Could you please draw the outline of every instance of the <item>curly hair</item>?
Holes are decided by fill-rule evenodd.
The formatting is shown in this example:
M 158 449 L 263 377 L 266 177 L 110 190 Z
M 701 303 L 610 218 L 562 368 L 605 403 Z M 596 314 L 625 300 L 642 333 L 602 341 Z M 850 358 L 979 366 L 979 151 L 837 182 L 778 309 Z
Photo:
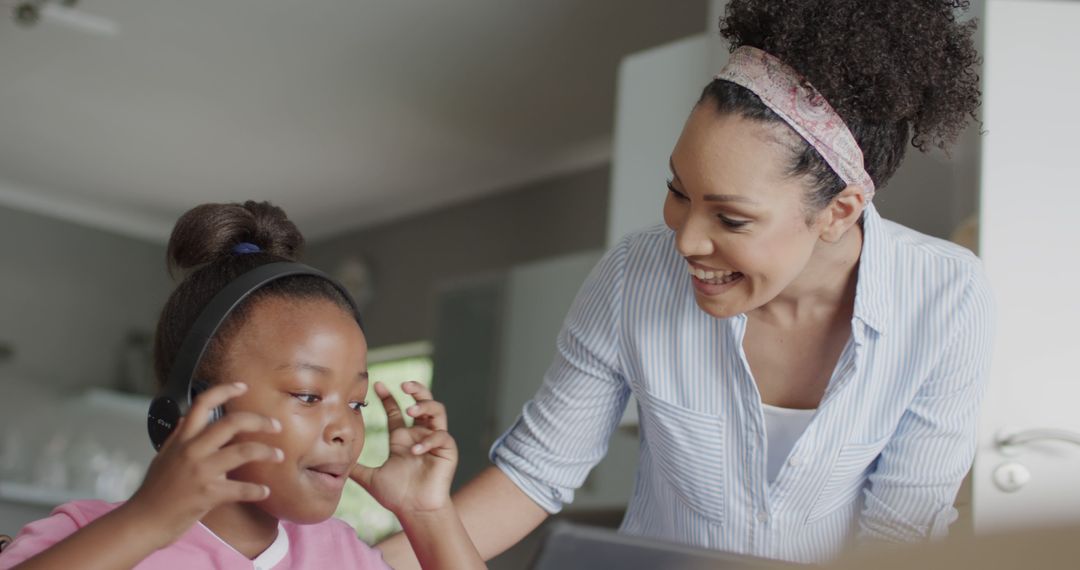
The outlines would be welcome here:
M 901 163 L 909 139 L 922 152 L 933 146 L 947 151 L 971 119 L 977 122 L 976 111 L 980 104 L 979 75 L 980 58 L 972 39 L 976 21 L 959 22 L 956 11 L 969 8 L 968 0 L 731 0 L 720 23 L 720 33 L 729 41 L 732 50 L 745 45 L 762 49 L 793 67 L 824 96 L 849 127 L 863 151 L 866 169 L 878 188 L 884 187 Z M 846 186 L 810 145 L 803 142 L 790 163 L 789 174 L 809 177 L 814 190 L 807 203 L 817 208 L 823 207 Z M 713 100 L 721 112 L 735 112 L 754 120 L 783 122 L 750 91 L 724 80 L 714 80 L 704 91 L 700 101 Z

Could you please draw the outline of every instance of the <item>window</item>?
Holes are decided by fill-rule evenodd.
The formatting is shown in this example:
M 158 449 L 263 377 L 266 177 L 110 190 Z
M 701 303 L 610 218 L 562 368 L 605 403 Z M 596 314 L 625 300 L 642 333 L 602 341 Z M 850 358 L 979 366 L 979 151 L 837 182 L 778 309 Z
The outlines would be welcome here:
M 401 391 L 400 385 L 407 381 L 417 381 L 430 388 L 432 377 L 431 345 L 425 342 L 393 346 L 370 350 L 368 356 L 368 367 L 371 385 L 378 381 L 387 385 L 403 409 L 412 404 L 414 400 Z M 350 480 L 346 485 L 341 500 L 335 515 L 355 528 L 360 539 L 367 543 L 372 544 L 402 529 L 395 516 L 376 502 L 364 489 Z M 385 411 L 372 386 L 367 400 L 370 405 L 363 410 L 366 430 L 365 443 L 359 461 L 363 465 L 374 467 L 381 465 L 387 459 L 389 452 L 387 422 Z M 411 418 L 406 417 L 406 422 L 411 424 Z

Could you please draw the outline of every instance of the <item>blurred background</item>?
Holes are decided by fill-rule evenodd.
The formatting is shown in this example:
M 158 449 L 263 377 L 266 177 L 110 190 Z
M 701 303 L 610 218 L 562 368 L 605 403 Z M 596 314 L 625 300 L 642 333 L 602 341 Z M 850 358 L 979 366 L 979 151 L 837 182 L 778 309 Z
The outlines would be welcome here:
M 669 153 L 688 110 L 728 52 L 715 31 L 724 0 L 515 1 L 205 0 L 0 0 L 0 532 L 12 533 L 70 497 L 126 498 L 138 485 L 152 452 L 144 427 L 146 406 L 154 389 L 149 353 L 157 314 L 173 285 L 165 272 L 164 247 L 173 222 L 185 210 L 202 202 L 269 200 L 283 207 L 308 238 L 306 260 L 341 279 L 365 307 L 372 378 L 395 384 L 408 379 L 427 382 L 450 409 L 451 428 L 462 450 L 459 484 L 485 467 L 488 448 L 538 386 L 553 353 L 555 335 L 579 285 L 605 248 L 625 232 L 659 222 Z M 899 174 L 876 201 L 883 215 L 926 233 L 976 247 L 981 145 L 978 128 L 971 128 L 950 156 L 910 154 Z M 606 457 L 561 517 L 617 526 L 632 487 L 638 434 L 632 403 Z M 371 542 L 396 528 L 394 519 L 351 485 L 338 513 Z M 369 406 L 366 464 L 385 458 L 385 415 Z M 530 548 L 528 541 L 492 567 L 521 568 Z M 983 16 L 986 3 L 973 2 L 970 16 Z M 972 501 L 966 487 L 957 502 L 963 509 Z

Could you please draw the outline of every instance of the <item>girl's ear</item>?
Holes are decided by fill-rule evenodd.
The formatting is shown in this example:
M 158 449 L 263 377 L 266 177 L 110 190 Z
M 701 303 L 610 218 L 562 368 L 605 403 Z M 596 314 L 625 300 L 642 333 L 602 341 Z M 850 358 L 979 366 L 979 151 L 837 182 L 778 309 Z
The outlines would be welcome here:
M 858 222 L 866 206 L 866 197 L 863 187 L 856 185 L 848 185 L 836 196 L 819 216 L 819 234 L 821 239 L 829 243 L 837 243 L 847 231 Z

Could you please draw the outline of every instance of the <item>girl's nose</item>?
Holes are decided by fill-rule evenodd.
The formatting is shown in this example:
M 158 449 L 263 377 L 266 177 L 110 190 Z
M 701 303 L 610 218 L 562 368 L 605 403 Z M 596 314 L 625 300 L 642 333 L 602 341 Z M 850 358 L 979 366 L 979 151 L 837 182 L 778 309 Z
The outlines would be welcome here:
M 357 422 L 351 416 L 355 413 L 350 410 L 346 410 L 342 412 L 335 413 L 327 424 L 324 433 L 324 439 L 328 442 L 338 444 L 349 444 L 353 442 L 358 434 Z

